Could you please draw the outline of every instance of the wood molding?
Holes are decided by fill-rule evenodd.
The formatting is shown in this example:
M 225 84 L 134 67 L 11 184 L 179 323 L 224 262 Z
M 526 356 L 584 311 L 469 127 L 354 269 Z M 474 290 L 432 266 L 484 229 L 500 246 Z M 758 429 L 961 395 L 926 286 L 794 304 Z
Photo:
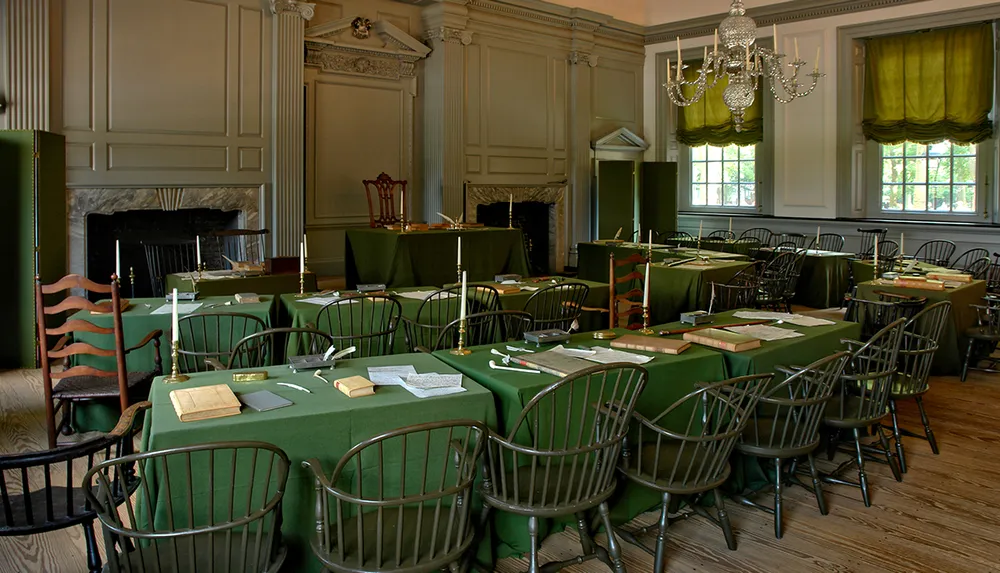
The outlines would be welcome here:
M 925 0 L 791 0 L 781 3 L 747 8 L 747 15 L 753 18 L 759 27 L 829 17 L 847 13 L 854 13 L 927 1 Z M 684 38 L 711 36 L 727 13 L 714 14 L 682 21 L 646 27 L 644 41 L 647 45 L 672 41 L 679 37 Z

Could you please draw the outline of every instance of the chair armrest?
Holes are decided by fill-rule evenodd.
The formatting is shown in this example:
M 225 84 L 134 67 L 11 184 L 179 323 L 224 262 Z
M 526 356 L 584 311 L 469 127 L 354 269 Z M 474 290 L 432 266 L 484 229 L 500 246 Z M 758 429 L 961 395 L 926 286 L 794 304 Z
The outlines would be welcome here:
M 151 402 L 147 401 L 143 401 L 132 404 L 124 411 L 116 425 L 107 435 L 121 438 L 127 436 L 132 430 L 138 412 L 147 409 L 151 407 Z
M 607 308 L 598 308 L 592 307 L 582 306 L 579 308 L 583 311 L 586 311 L 604 313 L 608 313 L 611 311 Z
M 134 350 L 137 350 L 145 346 L 155 339 L 155 340 L 159 341 L 163 333 L 161 329 L 157 329 L 152 331 L 145 336 L 142 341 L 135 345 L 125 349 L 125 354 L 128 354 Z
M 856 346 L 860 348 L 866 344 L 858 340 L 850 339 L 845 339 L 840 339 L 840 343 L 846 345 L 850 348 Z
M 223 371 L 227 369 L 217 358 L 213 358 L 209 357 L 204 360 L 205 364 L 210 368 L 216 371 Z

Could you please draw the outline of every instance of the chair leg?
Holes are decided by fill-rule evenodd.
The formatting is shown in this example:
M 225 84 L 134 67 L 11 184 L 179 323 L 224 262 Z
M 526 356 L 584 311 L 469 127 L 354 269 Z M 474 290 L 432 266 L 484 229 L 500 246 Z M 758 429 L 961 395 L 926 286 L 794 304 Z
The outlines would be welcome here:
M 663 573 L 665 570 L 665 552 L 666 530 L 669 522 L 668 517 L 669 508 L 671 497 L 670 493 L 664 493 L 662 499 L 662 505 L 657 536 L 654 560 L 654 573 Z
M 828 513 L 823 492 L 821 488 L 821 484 L 812 453 L 807 454 L 809 464 L 809 468 L 812 481 L 817 502 L 821 515 L 827 515 Z
M 774 531 L 777 539 L 781 539 L 783 534 L 782 525 L 782 460 L 776 457 L 774 461 L 775 472 L 774 505 Z
M 528 528 L 530 539 L 530 543 L 529 566 L 528 573 L 540 573 L 540 568 L 538 556 L 538 537 L 539 533 L 538 528 L 538 518 L 534 516 L 530 516 L 528 520 Z
M 590 555 L 594 553 L 594 545 L 590 533 L 589 525 L 585 511 L 576 513 L 578 532 L 580 539 L 581 547 L 584 555 Z
M 927 439 L 934 454 L 938 455 L 939 451 L 935 436 L 930 426 L 928 417 L 925 410 L 922 400 L 922 396 L 917 396 L 916 400 Z
M 719 522 L 722 528 L 728 549 L 736 551 L 737 545 L 728 514 L 725 509 L 723 497 L 719 489 L 715 489 L 713 492 Z
M 100 573 L 102 570 L 102 563 L 96 539 L 93 520 L 82 523 L 87 554 L 87 564 L 89 573 Z
M 862 451 L 860 440 L 860 433 L 858 428 L 854 428 L 853 433 L 856 449 L 856 461 L 858 465 L 858 470 L 859 482 L 862 493 L 863 500 L 866 507 L 870 507 L 871 505 L 867 479 L 864 467 L 864 457 Z
M 974 339 L 970 339 L 968 345 L 965 359 L 963 363 L 960 379 L 961 382 L 965 382 L 967 378 L 968 371 L 972 357 L 972 354 L 974 346 Z
M 898 465 L 894 461 L 890 445 L 882 430 L 883 430 L 882 425 L 876 424 L 875 429 L 878 434 L 882 450 L 885 453 L 886 461 L 890 468 L 896 481 L 901 482 L 903 478 Z
M 602 522 L 607 533 L 608 541 L 608 551 L 615 573 L 626 573 L 626 569 L 622 561 L 621 553 L 621 549 L 618 542 L 615 538 L 614 531 L 610 518 L 608 506 L 606 502 L 601 504 L 598 508 Z
M 889 405 L 893 428 L 892 428 L 900 472 L 904 473 L 907 472 L 903 442 L 897 415 L 897 405 L 895 399 L 890 398 Z

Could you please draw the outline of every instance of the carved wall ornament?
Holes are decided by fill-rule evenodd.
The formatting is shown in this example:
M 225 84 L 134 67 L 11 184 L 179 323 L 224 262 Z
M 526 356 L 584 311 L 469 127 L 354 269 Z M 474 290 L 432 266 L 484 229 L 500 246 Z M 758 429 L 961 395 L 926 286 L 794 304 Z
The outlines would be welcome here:
M 296 0 L 269 0 L 272 14 L 297 14 L 307 21 L 311 20 L 315 14 L 315 4 L 303 2 Z
M 424 36 L 426 40 L 440 40 L 446 42 L 461 43 L 463 46 L 471 44 L 473 36 L 471 32 L 464 30 L 442 26 L 442 27 L 433 28 L 427 31 Z
M 182 207 L 184 195 L 184 188 L 155 188 L 157 200 L 161 209 L 165 211 L 176 211 Z
M 387 21 L 370 21 L 364 18 L 352 16 L 305 29 L 306 65 L 319 67 L 322 71 L 387 79 L 396 79 L 415 76 L 415 63 L 432 52 L 430 48 Z M 371 46 L 354 43 L 342 43 L 337 39 L 348 30 L 355 36 L 359 21 L 362 29 L 366 21 L 383 46 Z
M 586 52 L 574 51 L 569 53 L 569 62 L 572 64 L 585 64 L 592 68 L 598 65 L 599 56 L 588 53 Z
M 356 17 L 351 22 L 353 37 L 360 39 L 365 39 L 369 38 L 372 25 L 372 23 L 368 18 Z

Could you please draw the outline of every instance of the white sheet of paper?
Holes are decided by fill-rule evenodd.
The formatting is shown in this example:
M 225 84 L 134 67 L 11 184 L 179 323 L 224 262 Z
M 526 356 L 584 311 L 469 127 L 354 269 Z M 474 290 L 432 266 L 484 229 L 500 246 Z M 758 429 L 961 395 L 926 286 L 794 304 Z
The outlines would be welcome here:
M 395 366 L 381 366 L 368 368 L 368 378 L 376 385 L 404 385 L 404 379 L 411 374 L 416 374 L 415 368 L 411 365 L 397 365 Z
M 830 320 L 807 316 L 797 316 L 786 320 L 786 322 L 799 326 L 808 327 L 823 326 L 836 324 L 835 322 Z
M 749 325 L 747 326 L 737 326 L 724 328 L 725 330 L 753 337 L 765 341 L 773 341 L 801 337 L 806 335 L 792 330 L 766 325 Z
M 624 362 L 641 365 L 653 360 L 653 357 L 633 353 L 620 350 L 600 347 L 593 347 L 594 354 L 583 357 L 584 359 L 601 364 L 607 364 L 615 362 Z
M 579 349 L 566 348 L 562 344 L 552 349 L 553 352 L 562 354 L 574 357 L 587 359 L 593 356 L 596 352 L 596 350 Z
M 420 389 L 449 388 L 460 387 L 462 384 L 462 374 L 417 373 L 408 375 L 405 380 L 407 386 Z
M 781 312 L 761 311 L 740 311 L 733 314 L 733 317 L 750 320 L 789 320 L 800 316 L 802 315 Z
M 323 306 L 327 304 L 341 300 L 339 297 L 312 297 L 301 299 L 299 302 L 318 305 Z M 355 300 L 350 302 L 351 305 L 359 302 Z
M 177 307 L 178 311 L 178 315 L 184 315 L 192 313 L 199 309 L 204 303 L 178 303 Z M 165 304 L 160 307 L 152 311 L 150 314 L 159 315 L 164 314 L 168 315 L 172 314 L 172 304 Z
M 421 290 L 419 291 L 397 292 L 394 295 L 404 298 L 419 300 L 425 300 L 432 294 L 438 291 L 432 290 Z M 455 298 L 458 296 L 453 293 L 442 293 L 438 298 Z
M 528 286 L 520 286 L 521 290 L 524 291 L 529 292 L 533 292 L 539 290 L 540 287 Z
M 425 389 L 415 388 L 405 384 L 401 386 L 418 398 L 426 398 L 446 395 L 458 393 L 467 391 L 463 386 L 455 387 L 437 388 Z

